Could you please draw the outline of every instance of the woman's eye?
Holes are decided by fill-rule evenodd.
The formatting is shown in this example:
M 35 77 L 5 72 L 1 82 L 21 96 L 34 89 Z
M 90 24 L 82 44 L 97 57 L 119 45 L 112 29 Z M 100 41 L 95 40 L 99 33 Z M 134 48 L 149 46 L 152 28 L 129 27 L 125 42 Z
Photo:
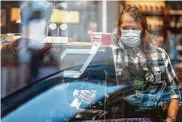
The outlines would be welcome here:
M 137 28 L 132 28 L 132 30 L 140 30 Z
M 126 30 L 130 29 L 127 27 L 122 27 L 121 29 Z
M 133 27 L 123 27 L 120 29 L 127 30 L 140 30 L 137 28 L 133 28 L 135 27 L 131 28 Z

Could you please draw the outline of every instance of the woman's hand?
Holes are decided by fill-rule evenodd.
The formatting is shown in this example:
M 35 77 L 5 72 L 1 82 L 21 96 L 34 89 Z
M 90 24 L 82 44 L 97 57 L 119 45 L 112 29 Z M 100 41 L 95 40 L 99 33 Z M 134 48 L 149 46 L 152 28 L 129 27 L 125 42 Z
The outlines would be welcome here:
M 86 104 L 90 104 L 96 100 L 96 91 L 94 90 L 80 90 L 80 93 L 78 97 L 81 101 L 81 102 Z
M 94 90 L 76 90 L 73 92 L 73 96 L 77 98 L 78 98 L 81 103 L 90 104 L 94 101 L 96 100 L 96 91 Z

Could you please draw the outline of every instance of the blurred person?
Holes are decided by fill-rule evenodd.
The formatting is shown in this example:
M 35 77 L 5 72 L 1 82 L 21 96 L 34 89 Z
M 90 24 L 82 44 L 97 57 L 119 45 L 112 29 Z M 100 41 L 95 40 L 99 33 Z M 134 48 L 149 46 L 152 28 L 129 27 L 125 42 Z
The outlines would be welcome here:
M 178 84 L 178 80 L 176 76 L 172 66 L 168 55 L 165 50 L 159 47 L 155 46 L 152 42 L 154 41 L 151 35 L 149 34 L 147 22 L 145 17 L 140 10 L 136 7 L 128 7 L 120 14 L 117 26 L 112 32 L 114 48 L 114 55 L 115 63 L 117 74 L 119 84 L 130 84 L 135 91 L 127 94 L 123 96 L 124 102 L 120 102 L 117 104 L 113 104 L 110 110 L 111 117 L 115 118 L 120 117 L 141 117 L 148 116 L 153 118 L 157 122 L 162 121 L 171 122 L 175 122 L 178 113 L 179 107 L 179 102 L 181 97 Z M 122 96 L 117 96 L 119 97 L 115 99 L 118 99 Z
M 47 2 L 43 1 L 27 1 L 29 2 L 24 2 L 21 8 L 21 12 L 22 30 L 22 38 L 18 45 L 19 53 L 19 58 L 20 64 L 29 63 L 30 63 L 30 80 L 33 82 L 41 78 L 42 77 L 55 72 L 54 69 L 49 68 L 47 72 L 46 69 L 45 69 L 40 72 L 40 64 L 41 66 L 44 62 L 44 65 L 52 65 L 58 68 L 59 66 L 58 60 L 55 52 L 51 49 L 52 48 L 44 43 L 43 44 L 44 39 L 47 35 L 47 30 L 48 26 L 52 13 L 52 5 Z
M 39 80 L 47 76 L 57 72 L 60 71 L 61 63 L 59 60 L 59 57 L 53 49 L 48 45 L 44 43 L 43 42 L 43 41 L 47 34 L 47 28 L 52 12 L 52 5 L 47 2 L 43 1 L 27 1 L 22 4 L 21 11 L 22 30 L 22 34 L 21 38 L 18 39 L 9 44 L 2 49 L 2 56 L 6 55 L 5 51 L 11 51 L 7 54 L 12 61 L 16 63 L 19 74 L 18 75 L 14 82 L 19 87 L 17 87 L 10 91 L 14 92 L 23 87 Z M 45 104 L 42 104 L 45 111 L 44 113 L 40 113 L 41 117 L 45 117 L 44 116 L 52 118 L 52 121 L 62 121 L 67 118 L 75 114 L 76 110 L 76 107 L 72 106 L 69 105 L 67 101 L 67 97 L 66 91 L 68 90 L 67 87 L 66 82 L 64 85 L 60 84 L 61 88 L 60 92 L 55 92 L 57 93 L 52 96 L 56 95 L 61 96 L 56 98 L 55 104 L 60 101 L 60 106 L 51 106 L 54 108 L 50 110 L 46 107 L 53 104 L 48 101 L 45 101 Z M 60 74 L 58 82 L 58 83 L 63 82 L 62 74 Z M 32 115 L 27 115 L 29 116 L 22 117 L 26 119 L 27 118 L 32 117 Z M 39 110 L 34 109 L 36 110 L 33 110 L 34 113 L 39 112 Z M 12 56 L 8 54 L 11 54 L 12 54 L 13 58 L 10 58 Z M 60 116 L 56 116 L 58 112 Z M 11 83 L 6 83 L 8 84 L 12 84 L 12 80 Z M 33 118 L 36 120 L 37 122 L 37 118 Z M 1 62 L 5 63 L 5 61 Z M 37 103 L 35 104 L 39 104 L 41 103 Z
M 41 73 L 39 69 L 40 69 L 40 65 L 44 59 L 44 54 L 47 50 L 47 48 L 45 44 L 44 46 L 43 40 L 46 35 L 47 31 L 47 27 L 52 13 L 52 8 L 50 4 L 49 3 L 40 1 L 40 2 L 34 1 L 36 2 L 27 2 L 22 6 L 21 15 L 23 26 L 23 30 L 22 37 L 30 39 L 28 42 L 21 42 L 19 47 L 20 49 L 20 61 L 27 61 L 25 60 L 28 56 L 25 57 L 25 52 L 30 50 L 31 54 L 30 58 L 30 64 L 31 68 L 30 72 L 32 77 L 31 81 L 36 81 L 39 77 L 39 73 Z M 83 105 L 83 103 L 88 104 L 92 103 L 95 98 L 95 93 L 92 92 L 94 91 L 88 90 L 81 90 L 75 89 L 80 87 L 80 83 L 77 88 L 76 86 L 74 90 L 73 88 L 73 95 L 74 97 L 78 97 L 81 101 Z M 77 99 L 73 99 L 72 103 L 70 105 L 68 104 L 66 99 L 69 99 L 70 96 L 67 96 L 66 91 L 69 91 L 70 89 L 69 87 L 65 87 L 65 93 L 62 94 L 66 95 L 63 97 L 65 101 L 64 102 L 70 110 L 70 115 L 72 115 L 75 111 L 79 109 L 81 104 L 76 102 L 79 102 L 74 100 L 76 100 Z M 30 8 L 33 9 L 33 13 L 29 13 Z M 57 56 L 53 55 L 51 56 L 54 56 L 53 59 L 57 60 Z M 58 64 L 57 62 L 57 68 L 61 66 L 58 66 L 59 62 Z M 79 92 L 79 96 L 77 96 L 77 92 Z M 65 113 L 69 113 L 69 110 L 65 112 Z M 23 53 L 23 54 L 21 58 L 21 53 Z M 67 115 L 65 116 L 70 116 L 68 115 Z
M 46 2 L 38 2 L 36 1 L 35 3 L 33 2 L 26 4 L 22 7 L 21 14 L 23 26 L 23 31 L 22 36 L 30 39 L 28 42 L 28 49 L 25 43 L 27 42 L 21 42 L 20 45 L 20 59 L 21 57 L 21 53 L 23 53 L 23 58 L 19 61 L 25 61 L 25 51 L 29 51 L 30 48 L 31 50 L 31 54 L 33 51 L 33 55 L 31 55 L 31 60 L 30 65 L 31 70 L 30 71 L 32 79 L 30 80 L 35 81 L 39 78 L 39 70 L 41 62 L 43 61 L 44 51 L 46 51 L 46 49 L 44 43 L 42 42 L 44 37 L 46 36 L 47 31 L 46 29 L 52 13 L 52 9 L 50 5 Z M 87 90 L 77 90 L 76 88 L 81 87 L 79 86 L 74 89 L 73 90 L 73 96 L 77 96 L 77 92 L 79 91 L 79 96 L 78 96 L 82 103 L 88 104 L 92 102 L 94 102 L 93 101 L 95 97 L 93 91 Z M 69 105 L 65 100 L 65 105 L 67 105 L 69 109 L 69 110 L 64 113 L 68 113 L 70 109 L 70 115 L 80 108 L 81 103 L 76 103 L 79 101 L 74 101 L 77 99 L 73 99 L 72 103 Z M 68 87 L 64 87 L 65 91 L 64 95 L 66 95 L 62 98 L 69 99 L 70 96 L 67 96 L 66 91 L 68 90 L 69 92 L 70 88 Z M 29 15 L 28 14 L 30 7 L 31 5 L 33 10 L 34 8 L 34 12 Z M 57 56 L 54 57 L 57 58 Z M 92 95 L 92 96 L 89 95 L 93 94 Z M 69 115 L 65 115 L 68 116 L 70 116 Z M 32 19 L 31 17 L 32 15 Z
M 21 11 L 22 30 L 22 34 L 21 38 L 18 39 L 13 41 L 2 47 L 1 51 L 2 57 L 2 66 L 4 67 L 2 73 L 3 71 L 3 82 L 5 87 L 3 91 L 7 91 L 5 96 L 8 94 L 13 92 L 20 88 L 24 87 L 28 84 L 33 82 L 39 79 L 55 72 L 60 69 L 59 68 L 59 61 L 54 50 L 51 49 L 51 47 L 43 43 L 43 40 L 46 35 L 46 29 L 50 19 L 52 12 L 52 8 L 50 4 L 46 2 L 40 1 L 27 1 L 22 4 Z M 39 66 L 45 66 L 43 67 L 39 68 L 41 67 Z M 8 74 L 8 77 L 5 75 Z

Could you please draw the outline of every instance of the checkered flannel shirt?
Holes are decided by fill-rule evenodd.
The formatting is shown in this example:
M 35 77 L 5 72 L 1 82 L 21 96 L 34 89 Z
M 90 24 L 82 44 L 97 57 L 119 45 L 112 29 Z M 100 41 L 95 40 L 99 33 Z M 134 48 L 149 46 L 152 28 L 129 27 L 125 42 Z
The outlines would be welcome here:
M 113 37 L 113 48 L 115 65 L 116 73 L 119 81 L 120 77 L 126 77 L 122 75 L 127 71 L 125 71 L 125 67 L 131 67 L 141 69 L 145 71 L 146 71 L 146 73 L 144 77 L 145 80 L 150 83 L 150 86 L 145 91 L 139 92 L 141 100 L 136 98 L 136 93 L 127 96 L 126 99 L 127 100 L 131 103 L 137 103 L 138 100 L 139 105 L 143 107 L 155 107 L 169 101 L 171 99 L 181 99 L 181 97 L 179 87 L 179 83 L 172 66 L 169 57 L 165 51 L 165 50 L 161 48 L 151 44 L 148 51 L 150 53 L 144 54 L 141 50 L 137 50 L 136 54 L 128 52 L 123 45 L 121 41 L 122 40 L 116 41 L 116 36 L 112 35 Z

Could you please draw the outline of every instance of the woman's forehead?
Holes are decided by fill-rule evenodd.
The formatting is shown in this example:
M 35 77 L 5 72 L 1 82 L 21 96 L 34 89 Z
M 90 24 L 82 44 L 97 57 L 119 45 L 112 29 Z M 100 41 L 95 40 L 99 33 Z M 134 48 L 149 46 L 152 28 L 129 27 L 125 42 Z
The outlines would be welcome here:
M 127 13 L 124 13 L 121 20 L 122 24 L 123 22 L 134 23 L 132 22 L 136 23 L 136 22 L 132 16 L 131 18 L 131 15 Z
M 129 26 L 136 27 L 140 28 L 141 26 L 140 22 L 136 22 L 134 18 L 133 17 L 132 18 L 130 14 L 126 13 L 124 13 L 121 19 L 121 25 L 119 26 Z

